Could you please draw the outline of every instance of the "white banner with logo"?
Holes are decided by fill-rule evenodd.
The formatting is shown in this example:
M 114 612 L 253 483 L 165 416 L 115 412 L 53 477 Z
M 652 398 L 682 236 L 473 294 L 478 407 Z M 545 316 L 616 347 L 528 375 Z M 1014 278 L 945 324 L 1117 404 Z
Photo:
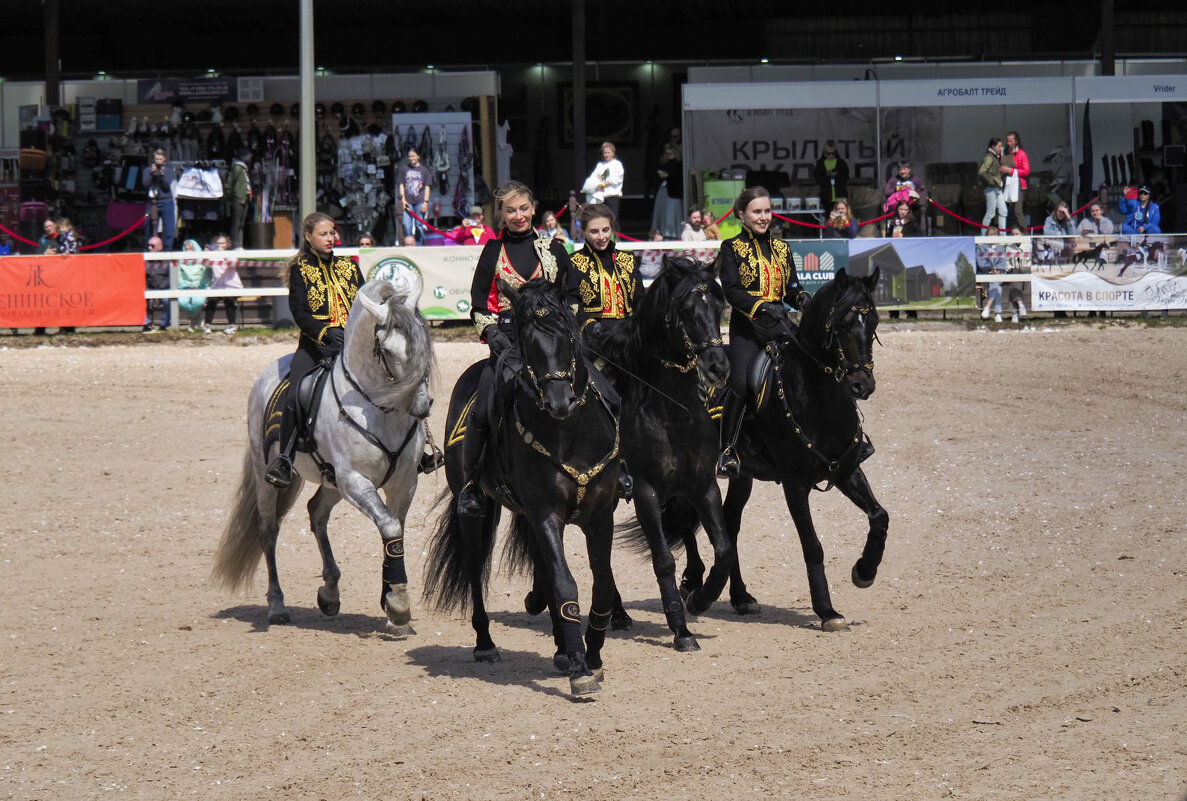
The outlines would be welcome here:
M 1036 237 L 1032 267 L 1032 295 L 1034 308 L 1041 311 L 1070 310 L 1106 311 L 1133 311 L 1187 308 L 1187 236 L 1149 235 L 1112 235 L 1103 237 Z
M 455 246 L 451 247 L 407 247 L 366 249 L 359 252 L 359 264 L 366 280 L 384 279 L 411 286 L 419 277 L 421 288 L 419 307 L 425 318 L 433 320 L 470 320 L 470 289 L 477 262 L 483 248 L 476 246 Z

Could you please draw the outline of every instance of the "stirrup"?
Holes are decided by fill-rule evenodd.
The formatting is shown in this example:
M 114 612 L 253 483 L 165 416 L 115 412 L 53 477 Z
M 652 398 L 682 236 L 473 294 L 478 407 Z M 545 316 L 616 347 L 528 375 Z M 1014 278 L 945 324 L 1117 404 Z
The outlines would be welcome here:
M 632 476 L 626 471 L 624 463 L 619 472 L 616 496 L 629 502 L 633 495 L 633 490 L 634 484 Z
M 484 494 L 474 480 L 466 484 L 458 494 L 455 504 L 457 513 L 461 515 L 472 516 L 481 516 L 485 511 Z
M 443 466 L 445 460 L 443 455 L 439 450 L 422 454 L 418 467 L 418 472 L 425 474 L 431 473 Z
M 740 464 L 732 446 L 727 446 L 719 457 L 716 471 L 718 476 L 726 478 L 735 479 L 741 478 L 740 469 Z
M 272 460 L 267 469 L 264 477 L 267 483 L 279 490 L 287 489 L 292 484 L 292 462 L 286 455 L 280 454 Z

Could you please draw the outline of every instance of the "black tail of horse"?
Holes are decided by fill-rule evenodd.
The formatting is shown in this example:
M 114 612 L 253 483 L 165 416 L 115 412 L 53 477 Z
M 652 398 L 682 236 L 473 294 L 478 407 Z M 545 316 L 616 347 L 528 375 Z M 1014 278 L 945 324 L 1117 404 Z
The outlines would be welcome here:
M 480 542 L 467 543 L 454 503 L 454 494 L 447 488 L 437 500 L 437 505 L 447 504 L 439 519 L 429 545 L 428 556 L 424 570 L 424 596 L 433 608 L 439 611 L 465 613 L 470 610 L 472 599 L 474 564 L 482 566 L 477 573 L 483 588 L 488 584 L 494 540 L 499 517 L 497 507 L 485 523 Z
M 661 523 L 667 546 L 675 553 L 684 547 L 688 539 L 695 536 L 700 526 L 699 520 L 692 505 L 682 498 L 673 498 L 664 503 L 662 512 Z M 621 523 L 615 526 L 615 534 L 617 539 L 639 555 L 648 557 L 651 552 L 645 533 L 637 517 L 628 522 Z
M 533 532 L 525 517 L 517 514 L 513 516 L 510 526 L 510 534 L 504 546 L 503 557 L 508 575 L 532 575 L 539 561 L 540 552 Z

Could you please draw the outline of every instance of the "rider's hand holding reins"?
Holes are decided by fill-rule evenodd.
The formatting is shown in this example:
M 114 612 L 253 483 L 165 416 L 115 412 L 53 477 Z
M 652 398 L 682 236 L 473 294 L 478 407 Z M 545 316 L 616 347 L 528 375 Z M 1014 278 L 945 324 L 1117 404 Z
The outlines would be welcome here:
M 509 338 L 501 331 L 497 325 L 488 325 L 483 331 L 483 336 L 486 342 L 494 354 L 498 355 L 511 346 Z

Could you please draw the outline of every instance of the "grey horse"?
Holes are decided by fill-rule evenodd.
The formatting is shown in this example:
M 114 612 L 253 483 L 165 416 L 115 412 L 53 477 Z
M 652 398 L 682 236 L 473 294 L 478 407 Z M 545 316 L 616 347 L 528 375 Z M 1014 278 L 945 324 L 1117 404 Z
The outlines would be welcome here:
M 320 401 L 310 414 L 316 451 L 298 453 L 294 463 L 295 479 L 290 487 L 280 492 L 264 481 L 266 466 L 279 447 L 273 442 L 265 446 L 270 404 L 275 405 L 274 392 L 287 375 L 291 355 L 267 365 L 254 383 L 248 405 L 248 446 L 232 511 L 218 548 L 211 577 L 227 588 L 238 590 L 251 584 L 261 554 L 268 567 L 268 621 L 274 625 L 291 622 L 277 575 L 276 546 L 280 522 L 294 503 L 305 481 L 321 485 L 306 506 L 323 561 L 323 584 L 317 592 L 317 605 L 326 616 L 339 613 L 339 572 L 326 531 L 331 509 L 343 498 L 362 511 L 377 525 L 385 549 L 380 603 L 388 618 L 387 630 L 399 634 L 411 633 L 411 612 L 404 561 L 404 522 L 418 483 L 417 469 L 427 436 L 424 422 L 432 405 L 429 384 L 434 364 L 428 327 L 417 308 L 419 292 L 384 281 L 370 281 L 358 291 L 346 327 L 342 354 L 334 361 Z

